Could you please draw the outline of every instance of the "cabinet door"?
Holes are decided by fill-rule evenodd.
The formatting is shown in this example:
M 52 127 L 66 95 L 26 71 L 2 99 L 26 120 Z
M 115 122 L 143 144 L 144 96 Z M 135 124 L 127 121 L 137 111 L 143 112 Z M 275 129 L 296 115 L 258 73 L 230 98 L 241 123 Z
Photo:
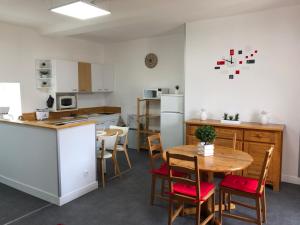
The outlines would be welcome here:
M 254 161 L 253 162 L 244 172 L 244 175 L 248 177 L 257 178 L 257 179 L 261 177 L 260 176 L 262 169 L 264 159 L 266 151 L 266 150 L 270 149 L 271 145 L 272 144 L 258 143 L 248 142 L 244 142 L 244 151 L 251 155 L 252 156 Z M 271 164 L 269 168 L 267 179 L 267 181 L 272 181 L 272 174 L 273 166 L 271 161 Z
M 103 84 L 103 74 L 102 65 L 98 64 L 92 64 L 91 68 L 92 84 L 92 91 L 95 92 L 102 92 L 104 91 Z
M 109 92 L 114 90 L 114 74 L 113 65 L 103 65 L 103 83 L 104 91 L 108 92 L 109 90 Z
M 79 87 L 79 91 L 82 92 L 89 92 L 92 90 L 91 83 L 92 85 L 91 76 L 91 65 L 90 63 L 80 62 L 78 64 L 78 73 Z
M 56 60 L 55 63 L 56 69 L 55 67 L 56 85 L 56 92 L 77 92 L 78 90 L 78 63 L 76 62 L 61 60 Z

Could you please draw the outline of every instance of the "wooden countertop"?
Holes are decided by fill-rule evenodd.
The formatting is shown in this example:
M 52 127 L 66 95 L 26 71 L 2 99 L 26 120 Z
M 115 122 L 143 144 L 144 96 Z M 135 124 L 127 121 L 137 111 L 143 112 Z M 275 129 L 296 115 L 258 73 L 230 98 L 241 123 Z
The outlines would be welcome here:
M 94 124 L 97 122 L 93 120 L 86 120 L 78 121 L 71 123 L 60 125 L 56 125 L 52 123 L 56 122 L 52 120 L 38 121 L 30 121 L 12 120 L 6 120 L 0 119 L 0 123 L 9 123 L 21 125 L 33 126 L 38 127 L 51 129 L 55 129 L 57 130 L 69 128 L 81 126 L 90 124 Z
M 241 124 L 225 124 L 220 122 L 220 120 L 205 120 L 195 119 L 191 119 L 187 121 L 186 120 L 186 124 L 193 125 L 205 125 L 220 126 L 225 127 L 242 128 L 260 130 L 281 131 L 282 132 L 283 131 L 285 126 L 282 124 L 268 124 L 264 125 L 259 123 L 249 122 L 241 122 Z

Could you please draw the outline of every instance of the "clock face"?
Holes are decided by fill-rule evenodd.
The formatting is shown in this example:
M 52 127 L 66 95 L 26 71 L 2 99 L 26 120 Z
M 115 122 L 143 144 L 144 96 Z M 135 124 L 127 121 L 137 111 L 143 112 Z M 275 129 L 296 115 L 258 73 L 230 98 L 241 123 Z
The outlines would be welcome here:
M 258 52 L 257 50 L 251 51 L 253 50 L 246 49 L 248 50 L 240 50 L 230 49 L 228 55 L 226 56 L 221 57 L 216 63 L 215 70 L 219 70 L 228 75 L 229 79 L 233 79 L 239 75 L 240 75 L 241 71 L 241 69 L 245 68 L 245 65 L 248 65 L 255 64 L 255 58 Z

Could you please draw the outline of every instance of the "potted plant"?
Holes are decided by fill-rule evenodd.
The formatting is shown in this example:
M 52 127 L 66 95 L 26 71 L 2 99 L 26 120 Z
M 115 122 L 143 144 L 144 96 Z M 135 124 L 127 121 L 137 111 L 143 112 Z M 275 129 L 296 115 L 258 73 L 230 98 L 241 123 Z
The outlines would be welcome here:
M 179 94 L 179 85 L 176 85 L 175 88 L 175 94 Z
M 204 125 L 206 126 L 202 126 L 196 129 L 195 134 L 195 136 L 199 139 L 200 143 L 198 145 L 200 153 L 206 156 L 211 155 L 213 155 L 214 147 L 213 143 L 214 143 L 216 136 L 216 132 L 214 127 L 209 125 Z

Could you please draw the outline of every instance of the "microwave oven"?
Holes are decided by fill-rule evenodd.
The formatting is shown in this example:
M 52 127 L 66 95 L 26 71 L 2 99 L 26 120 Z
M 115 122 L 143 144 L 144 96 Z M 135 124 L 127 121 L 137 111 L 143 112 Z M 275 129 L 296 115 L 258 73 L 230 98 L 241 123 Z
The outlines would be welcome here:
M 143 98 L 146 99 L 151 99 L 160 98 L 162 94 L 169 94 L 169 89 L 167 88 L 158 88 L 154 89 L 144 89 Z
M 61 96 L 57 96 L 57 109 L 59 110 L 72 109 L 76 109 L 77 107 L 77 99 L 76 95 L 59 95 Z

